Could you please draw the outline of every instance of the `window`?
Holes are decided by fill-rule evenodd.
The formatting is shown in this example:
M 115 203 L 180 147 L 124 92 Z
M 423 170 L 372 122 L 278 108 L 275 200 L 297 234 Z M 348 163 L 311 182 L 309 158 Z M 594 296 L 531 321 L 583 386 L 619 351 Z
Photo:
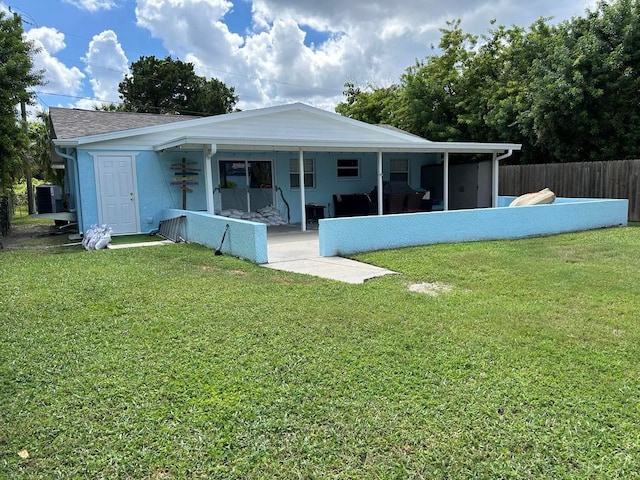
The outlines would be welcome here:
M 359 177 L 359 159 L 337 159 L 337 178 L 355 178 Z
M 314 160 L 305 158 L 303 161 L 304 163 L 304 184 L 305 188 L 315 188 L 315 175 Z M 290 183 L 291 188 L 300 188 L 299 175 L 299 159 L 290 159 L 289 167 Z
M 403 181 L 409 184 L 409 164 L 408 159 L 392 159 L 390 163 L 390 181 Z

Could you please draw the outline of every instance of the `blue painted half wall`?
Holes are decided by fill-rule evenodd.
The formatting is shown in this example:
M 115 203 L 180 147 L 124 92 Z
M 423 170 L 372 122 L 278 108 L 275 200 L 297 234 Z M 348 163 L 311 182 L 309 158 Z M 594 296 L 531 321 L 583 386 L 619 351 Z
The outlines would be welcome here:
M 600 199 L 579 199 L 559 198 L 551 205 L 507 207 L 391 215 L 325 219 L 319 221 L 319 248 L 321 256 L 337 256 L 369 251 L 442 243 L 521 238 L 617 226 L 627 226 L 628 200 Z M 502 196 L 498 205 L 508 205 L 511 199 Z
M 186 216 L 182 236 L 186 241 L 200 244 L 215 249 L 220 248 L 221 252 L 227 254 L 248 260 L 258 264 L 267 263 L 267 234 L 266 225 L 248 221 L 217 216 L 202 212 L 195 212 L 176 209 L 169 209 L 164 212 L 164 219 Z M 229 228 L 221 248 L 221 243 L 227 224 Z

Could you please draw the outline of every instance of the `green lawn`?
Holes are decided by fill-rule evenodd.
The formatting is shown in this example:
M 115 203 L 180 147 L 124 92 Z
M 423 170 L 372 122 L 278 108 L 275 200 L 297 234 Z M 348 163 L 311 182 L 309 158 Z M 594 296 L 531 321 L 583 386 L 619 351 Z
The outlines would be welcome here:
M 158 479 L 187 478 L 518 478 L 638 478 L 640 466 L 640 228 L 631 227 L 524 240 L 431 246 L 359 255 L 359 259 L 401 272 L 356 286 L 267 269 L 194 245 L 181 244 L 157 247 L 87 252 L 75 247 L 0 252 L 0 478 L 107 478 Z M 409 284 L 433 281 L 452 288 L 435 296 L 408 291 Z

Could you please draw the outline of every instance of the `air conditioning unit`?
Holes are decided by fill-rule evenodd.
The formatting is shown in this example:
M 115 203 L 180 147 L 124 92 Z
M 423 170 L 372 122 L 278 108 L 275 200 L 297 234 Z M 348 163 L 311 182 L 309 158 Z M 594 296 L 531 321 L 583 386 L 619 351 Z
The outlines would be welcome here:
M 54 185 L 40 185 L 36 187 L 36 203 L 38 214 L 49 213 L 57 213 L 63 211 L 62 186 Z

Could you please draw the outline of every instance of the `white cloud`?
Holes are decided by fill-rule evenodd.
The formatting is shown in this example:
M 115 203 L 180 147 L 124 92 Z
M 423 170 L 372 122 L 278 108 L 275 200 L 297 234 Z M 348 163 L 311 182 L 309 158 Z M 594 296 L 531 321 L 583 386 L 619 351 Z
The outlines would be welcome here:
M 331 79 L 331 95 L 339 95 L 342 90 L 342 81 L 336 77 L 336 72 L 322 67 L 340 68 L 340 63 L 332 58 L 343 47 L 335 42 L 328 42 L 317 49 L 312 49 L 304 44 L 305 33 L 295 21 L 277 19 L 264 31 L 248 32 L 245 37 L 232 33 L 224 22 L 224 16 L 232 7 L 231 2 L 214 0 L 203 2 L 195 0 L 139 0 L 136 10 L 138 25 L 146 27 L 154 36 L 161 38 L 167 49 L 175 56 L 194 63 L 197 73 L 208 78 L 215 77 L 236 88 L 242 103 L 242 108 L 269 103 L 280 103 L 318 95 L 317 86 L 325 97 L 328 88 L 323 84 Z
M 167 54 L 194 64 L 197 73 L 208 78 L 215 77 L 234 87 L 240 98 L 239 108 L 246 109 L 300 100 L 330 110 L 342 99 L 343 84 L 348 81 L 363 85 L 385 86 L 398 81 L 407 67 L 433 53 L 430 45 L 439 43 L 440 30 L 450 20 L 461 19 L 464 31 L 477 34 L 486 33 L 493 18 L 500 24 L 528 26 L 540 17 L 555 17 L 556 21 L 565 20 L 596 7 L 598 0 L 532 0 L 525 2 L 513 0 L 404 0 L 398 3 L 385 0 L 212 0 L 135 0 L 136 24 L 162 42 Z M 81 95 L 85 73 L 89 80 L 85 86 L 93 88 L 93 96 L 118 101 L 117 85 L 128 70 L 128 62 L 115 31 L 123 38 L 137 38 L 128 31 L 126 36 L 118 29 L 124 25 L 96 27 L 91 33 L 103 31 L 93 37 L 79 66 L 69 67 L 55 57 L 62 50 L 68 58 L 64 34 L 46 27 L 32 29 L 27 36 L 43 49 L 35 58 L 36 68 L 46 69 L 46 91 L 71 95 Z M 93 12 L 117 8 L 118 13 L 127 14 L 126 0 L 60 0 L 83 10 Z M 234 10 L 243 11 L 249 6 L 252 17 L 249 24 L 232 23 L 243 17 Z M 7 11 L 6 0 L 0 0 L 0 10 Z M 315 31 L 312 44 L 307 32 Z M 135 54 L 151 54 L 135 49 Z M 92 21 L 102 17 L 91 15 Z
M 25 34 L 28 39 L 38 43 L 38 46 L 45 49 L 50 54 L 54 54 L 62 50 L 66 47 L 65 41 L 65 35 L 53 28 L 47 27 L 33 28 Z
M 233 7 L 232 3 L 226 0 L 138 0 L 136 9 L 137 25 L 146 28 L 156 37 L 161 39 L 169 52 L 183 53 L 193 49 L 197 50 L 208 49 L 221 54 L 226 54 L 230 47 L 242 45 L 242 37 L 230 32 L 226 24 L 222 21 L 224 16 Z
M 367 83 L 382 86 L 399 81 L 400 75 L 418 59 L 422 59 L 433 53 L 430 45 L 437 44 L 441 35 L 439 31 L 450 20 L 461 19 L 463 30 L 477 34 L 486 33 L 493 18 L 500 24 L 528 26 L 541 16 L 563 20 L 582 13 L 597 0 L 574 0 L 563 2 L 555 0 L 534 0 L 524 3 L 518 0 L 407 0 L 399 3 L 386 0 L 251 0 L 252 22 L 240 35 L 229 30 L 225 17 L 240 0 L 137 0 L 137 23 L 161 40 L 171 55 L 193 62 L 199 75 L 221 78 L 227 85 L 236 87 L 243 109 L 275 103 L 303 101 L 330 109 L 341 99 L 344 82 Z M 325 39 L 311 46 L 304 32 L 311 27 Z
M 68 67 L 59 60 L 53 56 L 65 48 L 64 35 L 53 28 L 46 27 L 32 28 L 25 34 L 25 38 L 33 42 L 35 48 L 41 50 L 34 57 L 34 70 L 44 70 L 44 81 L 47 84 L 37 89 L 43 92 L 58 93 L 63 92 L 71 96 L 78 95 L 82 88 L 82 81 L 85 76 L 77 67 Z
M 241 76 L 234 79 L 240 78 L 243 85 L 247 83 L 246 77 L 254 73 L 249 69 L 240 53 L 245 40 L 241 35 L 231 32 L 224 21 L 224 17 L 234 5 L 230 1 L 224 0 L 138 0 L 136 9 L 137 25 L 149 30 L 154 37 L 161 39 L 168 52 L 176 58 L 194 63 L 197 73 L 208 78 L 214 77 L 223 80 L 229 86 L 239 85 L 236 81 L 227 82 L 230 72 Z
M 65 2 L 73 5 L 83 10 L 86 10 L 92 12 L 96 12 L 102 10 L 109 10 L 112 8 L 116 7 L 116 2 L 113 0 L 64 0 Z
M 119 99 L 118 90 L 118 85 L 129 71 L 128 66 L 128 60 L 119 42 L 116 34 L 111 30 L 106 30 L 99 34 L 94 36 L 89 44 L 87 52 L 83 59 L 86 64 L 86 72 L 91 76 L 90 81 L 93 91 L 94 97 L 107 102 L 117 102 Z

